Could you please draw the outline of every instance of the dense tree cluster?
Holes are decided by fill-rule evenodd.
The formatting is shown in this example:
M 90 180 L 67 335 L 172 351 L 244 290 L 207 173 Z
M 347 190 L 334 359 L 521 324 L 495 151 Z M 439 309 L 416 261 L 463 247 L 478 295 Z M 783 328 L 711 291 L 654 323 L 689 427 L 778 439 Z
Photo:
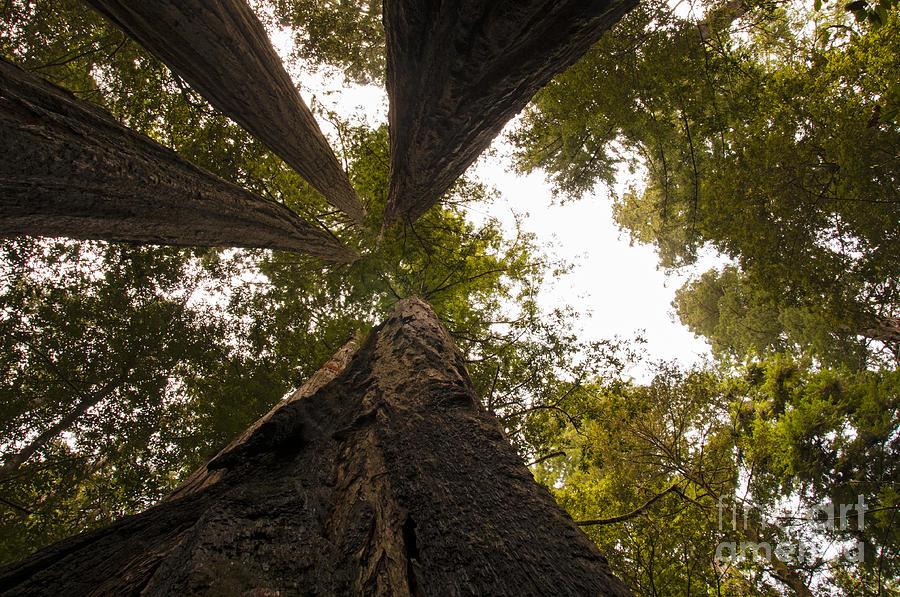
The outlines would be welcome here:
M 584 342 L 573 331 L 577 313 L 567 304 L 547 312 L 537 301 L 541 283 L 569 267 L 546 254 L 525 230 L 510 237 L 495 220 L 475 224 L 465 216 L 467 203 L 490 201 L 493 191 L 478 181 L 455 175 L 471 162 L 439 160 L 418 205 L 402 205 L 391 179 L 398 172 L 395 122 L 368 127 L 333 116 L 340 167 L 367 210 L 345 214 L 291 167 L 110 22 L 75 0 L 12 0 L 0 6 L 0 50 L 2 57 L 108 111 L 115 120 L 256 197 L 285 206 L 337 246 L 358 249 L 358 258 L 327 264 L 308 254 L 261 249 L 167 248 L 21 236 L 0 243 L 0 563 L 14 561 L 47 544 L 149 507 L 316 371 L 349 337 L 367 332 L 409 296 L 426 300 L 453 337 L 477 394 L 534 473 L 608 557 L 611 569 L 638 595 L 900 595 L 900 211 L 900 21 L 892 3 L 842 5 L 728 1 L 693 6 L 696 17 L 678 17 L 667 2 L 645 1 L 537 94 L 511 135 L 518 170 L 544 170 L 560 198 L 585 200 L 599 184 L 611 184 L 623 163 L 645 180 L 614 199 L 614 216 L 635 242 L 654 244 L 664 269 L 689 268 L 704 251 L 719 251 L 730 264 L 696 276 L 678 291 L 673 308 L 684 325 L 710 342 L 715 362 L 690 370 L 656 363 L 653 381 L 640 385 L 624 373 L 640 358 L 641 346 L 613 341 Z M 381 1 L 258 0 L 252 4 L 264 23 L 290 30 L 296 59 L 341 73 L 348 81 L 391 85 L 391 40 L 385 41 Z M 761 557 L 734 557 L 747 545 L 772 547 Z M 409 134 L 423 147 L 432 142 L 425 127 Z
M 729 342 L 743 349 L 778 350 L 788 346 L 810 351 L 824 362 L 864 366 L 866 359 L 897 361 L 897 344 L 893 333 L 898 313 L 898 223 L 900 211 L 897 180 L 899 143 L 897 61 L 900 33 L 894 14 L 872 31 L 851 27 L 842 10 L 812 12 L 811 7 L 743 4 L 740 11 L 712 6 L 700 24 L 674 16 L 665 4 L 648 3 L 632 13 L 584 59 L 541 92 L 514 135 L 520 169 L 544 168 L 563 197 L 580 197 L 601 182 L 610 183 L 621 161 L 646 171 L 646 186 L 624 192 L 615 202 L 616 219 L 635 241 L 654 244 L 663 267 L 673 269 L 692 264 L 700 251 L 711 248 L 731 258 L 737 266 L 686 285 L 679 294 L 677 308 L 683 322 L 724 350 Z M 774 310 L 783 321 L 772 322 Z
M 898 185 L 897 14 L 884 12 L 871 27 L 850 23 L 842 7 L 731 3 L 711 6 L 698 22 L 674 16 L 666 5 L 647 3 L 632 13 L 584 59 L 540 92 L 513 137 L 521 170 L 544 169 L 562 197 L 580 199 L 600 183 L 610 184 L 622 162 L 645 173 L 645 186 L 625 191 L 614 203 L 616 219 L 634 241 L 654 244 L 664 269 L 688 268 L 702 251 L 716 250 L 732 263 L 696 277 L 678 290 L 673 306 L 682 323 L 710 343 L 719 365 L 714 369 L 683 372 L 664 367 L 648 387 L 605 380 L 595 389 L 587 419 L 560 425 L 557 439 L 544 445 L 542 453 L 567 455 L 538 464 L 561 500 L 617 560 L 614 566 L 641 594 L 690 594 L 715 588 L 721 594 L 896 594 L 897 448 L 896 391 L 900 189 Z M 744 541 L 794 548 L 790 557 L 716 560 L 716 547 Z M 835 525 L 823 515 L 810 517 L 805 508 L 862 501 L 869 508 L 864 524 Z M 731 525 L 731 516 L 742 518 L 750 510 L 750 524 Z M 616 508 L 597 508 L 620 498 Z

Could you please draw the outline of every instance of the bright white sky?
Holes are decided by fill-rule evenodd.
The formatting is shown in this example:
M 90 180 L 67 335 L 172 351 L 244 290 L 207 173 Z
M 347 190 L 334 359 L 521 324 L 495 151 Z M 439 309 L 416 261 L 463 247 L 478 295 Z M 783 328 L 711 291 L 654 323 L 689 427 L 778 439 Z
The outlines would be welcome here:
M 523 230 L 535 233 L 538 242 L 549 254 L 576 265 L 571 272 L 543 288 L 539 300 L 547 310 L 567 303 L 582 310 L 582 339 L 586 341 L 607 339 L 617 336 L 628 340 L 640 333 L 645 339 L 649 360 L 678 360 L 683 366 L 698 363 L 709 355 L 709 344 L 697 338 L 673 317 L 671 304 L 675 291 L 688 277 L 668 275 L 657 269 L 657 258 L 651 246 L 630 244 L 627 235 L 619 231 L 612 218 L 612 201 L 608 191 L 599 187 L 593 195 L 565 205 L 552 205 L 552 192 L 541 172 L 526 176 L 514 174 L 502 134 L 495 142 L 493 156 L 481 159 L 468 171 L 500 192 L 500 198 L 491 204 L 471 206 L 468 213 L 475 222 L 489 215 L 500 220 L 512 236 L 514 232 L 514 212 L 523 215 Z M 313 107 L 325 107 L 354 122 L 361 122 L 374 127 L 387 120 L 387 100 L 385 92 L 380 88 L 352 86 L 344 88 L 333 78 L 294 72 L 299 78 L 302 97 Z M 639 365 L 628 372 L 638 380 L 647 381 L 649 367 Z M 320 118 L 320 124 L 326 135 L 335 143 L 334 128 Z M 695 271 L 702 272 L 717 264 L 718 260 L 709 257 Z M 617 183 L 618 190 L 640 180 L 627 180 L 624 175 Z
M 569 303 L 586 314 L 581 318 L 585 340 L 599 340 L 618 336 L 628 340 L 640 333 L 645 337 L 650 360 L 677 360 L 684 365 L 695 364 L 710 354 L 708 343 L 698 339 L 671 314 L 675 290 L 686 280 L 686 276 L 667 275 L 657 268 L 658 258 L 650 245 L 631 245 L 627 234 L 620 231 L 612 217 L 612 198 L 608 189 L 598 185 L 593 194 L 564 205 L 553 204 L 551 188 L 541 171 L 525 176 L 513 173 L 510 159 L 493 158 L 479 162 L 475 170 L 479 177 L 499 190 L 502 199 L 482 208 L 487 214 L 503 221 L 510 231 L 514 230 L 514 211 L 524 215 L 523 229 L 536 234 L 540 246 L 548 247 L 547 251 L 575 265 L 572 271 L 543 289 L 540 298 L 547 307 Z M 623 175 L 617 182 L 617 189 L 626 188 L 629 181 Z M 641 379 L 646 371 L 642 368 L 630 373 Z M 713 260 L 707 260 L 700 272 L 712 267 Z

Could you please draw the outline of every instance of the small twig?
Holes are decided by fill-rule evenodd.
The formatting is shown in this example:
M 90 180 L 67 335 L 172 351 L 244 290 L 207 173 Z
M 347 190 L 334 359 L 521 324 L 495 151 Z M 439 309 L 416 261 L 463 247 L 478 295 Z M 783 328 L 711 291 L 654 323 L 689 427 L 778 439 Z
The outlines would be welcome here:
M 650 506 L 667 494 L 678 490 L 678 484 L 674 484 L 664 491 L 656 495 L 640 506 L 626 514 L 608 518 L 582 521 L 578 521 L 574 524 L 581 526 L 604 525 L 613 524 L 626 521 L 639 515 Z

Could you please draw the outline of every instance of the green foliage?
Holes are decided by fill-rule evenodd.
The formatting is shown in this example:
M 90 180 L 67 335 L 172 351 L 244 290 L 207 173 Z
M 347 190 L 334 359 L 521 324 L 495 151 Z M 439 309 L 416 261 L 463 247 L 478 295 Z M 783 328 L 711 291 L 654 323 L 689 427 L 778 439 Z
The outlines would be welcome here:
M 673 305 L 681 322 L 697 335 L 706 338 L 710 343 L 714 354 L 724 361 L 740 362 L 748 355 L 762 355 L 774 352 L 785 352 L 817 358 L 827 365 L 844 365 L 854 368 L 866 366 L 867 343 L 850 330 L 827 320 L 819 310 L 793 305 L 782 305 L 778 293 L 753 284 L 738 268 L 730 266 L 719 270 L 710 270 L 677 290 Z
M 900 126 L 896 118 L 900 76 L 900 25 L 892 12 L 881 27 L 861 34 L 848 28 L 839 14 L 812 23 L 799 8 L 754 8 L 739 18 L 744 30 L 703 24 L 713 32 L 703 38 L 703 27 L 675 17 L 658 5 L 648 4 L 632 13 L 587 56 L 539 94 L 512 140 L 519 146 L 518 163 L 523 170 L 544 168 L 559 193 L 578 198 L 599 182 L 611 183 L 615 165 L 624 161 L 646 170 L 646 187 L 625 192 L 615 201 L 615 216 L 634 241 L 655 244 L 664 268 L 676 268 L 695 263 L 699 251 L 713 248 L 738 263 L 745 307 L 755 313 L 802 314 L 808 326 L 823 328 L 855 351 L 862 337 L 898 313 L 900 190 L 897 179 Z M 758 347 L 768 333 L 767 350 L 777 350 L 780 342 L 770 321 L 754 341 L 734 339 L 741 348 Z M 688 298 L 710 284 L 708 279 L 682 291 L 682 303 L 702 303 L 702 297 Z M 819 348 L 824 344 L 808 336 L 792 338 L 789 342 Z M 821 359 L 834 363 L 834 355 L 819 353 Z M 869 357 L 873 359 L 878 345 L 871 344 Z
M 833 573 L 833 583 L 851 593 L 874 594 L 874 586 L 897 589 L 896 579 L 900 574 L 896 564 L 900 541 L 896 523 L 900 507 L 896 488 L 900 475 L 900 420 L 897 402 L 900 379 L 896 371 L 868 372 L 850 374 L 837 370 L 809 371 L 788 360 L 781 360 L 763 366 L 763 384 L 751 385 L 748 392 L 759 404 L 747 456 L 767 464 L 770 474 L 785 495 L 799 495 L 802 504 L 809 508 L 822 504 L 855 504 L 862 496 L 867 510 L 861 527 L 853 514 L 839 524 L 829 525 L 827 520 L 816 529 L 831 541 L 862 542 L 864 559 L 857 568 Z M 846 585 L 849 579 L 855 579 L 856 587 Z
M 377 0 L 339 0 L 328 2 L 313 0 L 269 0 L 280 25 L 290 28 L 294 33 L 293 56 L 307 63 L 325 64 L 338 68 L 347 80 L 359 83 L 379 83 L 384 81 L 385 56 L 385 43 L 381 15 L 382 3 Z
M 110 521 L 123 513 L 146 507 L 171 488 L 171 481 L 180 473 L 182 455 L 175 439 L 166 437 L 172 377 L 188 363 L 209 358 L 219 331 L 187 304 L 198 283 L 209 274 L 197 268 L 191 251 L 56 241 L 12 240 L 2 243 L 2 282 L 0 286 L 0 358 L 3 374 L 0 384 L 0 440 L 4 453 L 4 466 L 0 471 L 0 499 L 10 508 L 4 512 L 2 560 L 18 555 L 22 545 L 38 546 L 77 529 Z
M 535 465 L 535 472 L 576 520 L 594 522 L 583 527 L 605 552 L 614 571 L 641 595 L 685 595 L 717 590 L 724 594 L 776 595 L 793 593 L 776 567 L 783 565 L 818 594 L 883 594 L 896 591 L 898 538 L 896 521 L 900 426 L 896 372 L 859 372 L 831 369 L 817 371 L 785 357 L 750 364 L 738 375 L 726 376 L 716 370 L 683 371 L 664 365 L 650 385 L 637 385 L 614 380 L 594 380 L 574 422 L 550 425 L 545 450 L 566 453 Z M 780 556 L 781 561 L 716 559 L 733 553 L 719 546 L 743 541 L 795 547 L 794 557 Z M 860 542 L 863 546 L 863 559 L 841 557 L 841 550 Z M 834 504 L 836 521 L 809 510 Z M 864 524 L 858 525 L 857 511 L 845 507 L 865 502 Z M 799 545 L 812 557 L 799 558 Z
M 869 2 L 865 0 L 855 0 L 845 4 L 844 9 L 853 14 L 858 23 L 866 23 L 875 28 L 879 27 L 886 23 L 889 19 L 889 12 L 896 9 L 897 5 L 897 0 L 879 0 L 876 2 Z M 815 9 L 820 11 L 822 4 L 822 0 L 816 0 Z
M 706 592 L 712 587 L 730 585 L 728 568 L 714 565 L 715 549 L 722 537 L 718 531 L 716 505 L 719 497 L 733 495 L 739 471 L 729 449 L 728 430 L 720 414 L 727 409 L 727 397 L 720 391 L 714 376 L 699 372 L 685 374 L 673 368 L 664 368 L 650 385 L 642 386 L 612 381 L 597 383 L 579 433 L 572 433 L 571 428 L 562 430 L 560 447 L 566 448 L 568 467 L 542 465 L 537 478 L 553 482 L 555 496 L 576 520 L 608 519 L 623 516 L 621 521 L 583 527 L 609 558 L 612 569 L 640 595 L 677 595 Z M 746 594 L 766 594 L 755 589 Z

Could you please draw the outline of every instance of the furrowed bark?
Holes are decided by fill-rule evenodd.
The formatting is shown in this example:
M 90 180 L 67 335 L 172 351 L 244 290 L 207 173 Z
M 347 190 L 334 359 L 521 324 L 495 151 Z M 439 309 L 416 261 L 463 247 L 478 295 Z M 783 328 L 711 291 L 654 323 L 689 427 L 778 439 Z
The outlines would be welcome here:
M 385 0 L 383 14 L 387 47 L 387 88 L 390 99 L 391 178 L 383 225 L 387 230 L 400 217 L 412 222 L 436 203 L 509 121 L 542 86 L 581 57 L 594 42 L 636 4 L 636 0 L 499 0 L 492 2 Z
M 328 201 L 345 212 L 358 224 L 362 224 L 366 212 L 327 141 L 283 66 L 259 20 L 244 0 L 84 0 L 87 4 L 108 18 L 190 84 L 212 104 L 260 140 L 325 196 Z
M 64 594 L 221 595 L 484 595 L 516 597 L 554 595 L 631 595 L 611 574 L 596 547 L 536 482 L 506 440 L 499 422 L 481 409 L 461 357 L 429 306 L 416 298 L 400 302 L 392 317 L 373 331 L 342 371 L 311 395 L 285 403 L 246 436 L 206 466 L 219 476 L 209 484 L 195 485 L 140 515 L 129 517 L 107 528 L 68 539 L 0 571 L 0 586 L 8 587 L 6 595 Z
M 108 113 L 0 58 L 0 236 L 56 236 L 149 244 L 256 247 L 305 252 L 331 261 L 350 262 L 357 256 L 327 232 L 306 223 L 285 206 L 256 195 L 227 182 L 179 157 L 176 153 L 116 122 Z
M 170 494 L 164 498 L 168 502 L 196 492 L 223 479 L 223 472 L 227 467 L 223 465 L 240 453 L 241 446 L 264 424 L 268 421 L 284 406 L 312 395 L 342 372 L 358 349 L 359 338 L 355 337 L 350 340 L 328 361 L 307 380 L 304 384 L 285 399 L 277 404 L 267 413 L 232 441 L 205 465 L 195 471 Z

